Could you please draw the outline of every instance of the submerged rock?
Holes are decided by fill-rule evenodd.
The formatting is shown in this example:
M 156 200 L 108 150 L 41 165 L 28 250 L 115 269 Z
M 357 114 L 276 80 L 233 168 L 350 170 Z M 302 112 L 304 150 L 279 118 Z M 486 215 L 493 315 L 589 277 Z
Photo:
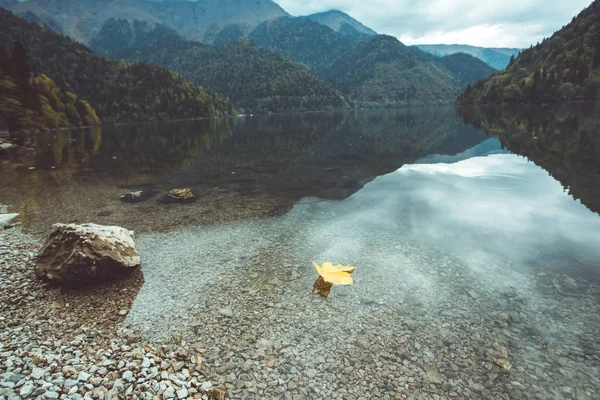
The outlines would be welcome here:
M 151 198 L 159 192 L 152 190 L 142 190 L 136 191 L 128 192 L 120 196 L 121 201 L 128 203 L 135 203 L 142 202 Z
M 196 200 L 196 196 L 189 187 L 184 189 L 174 189 L 169 192 L 165 197 L 165 202 L 176 203 L 187 203 Z
M 22 162 L 31 160 L 35 154 L 33 149 L 20 146 L 14 144 L 4 139 L 0 138 L 0 160 L 6 159 L 12 161 Z
M 139 255 L 135 247 L 134 236 L 133 232 L 120 227 L 114 227 L 91 224 L 76 225 L 56 224 L 40 252 L 35 269 L 36 276 L 40 279 L 65 283 L 86 283 L 110 280 L 131 272 L 141 264 Z

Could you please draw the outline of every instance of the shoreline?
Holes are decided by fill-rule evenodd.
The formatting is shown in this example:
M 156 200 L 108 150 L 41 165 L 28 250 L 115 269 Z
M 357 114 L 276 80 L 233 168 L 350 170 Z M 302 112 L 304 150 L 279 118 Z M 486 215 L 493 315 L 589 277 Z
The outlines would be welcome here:
M 3 360 L 0 366 L 0 398 L 67 398 L 71 399 L 92 398 L 112 399 L 129 398 L 152 399 L 155 394 L 163 398 L 196 399 L 205 397 L 221 381 L 202 364 L 202 350 L 191 343 L 180 342 L 175 338 L 169 343 L 158 345 L 143 339 L 140 333 L 123 323 L 129 310 L 143 283 L 142 271 L 138 270 L 125 280 L 79 289 L 69 289 L 40 282 L 35 278 L 33 269 L 36 255 L 41 245 L 41 240 L 21 231 L 20 226 L 0 231 L 0 285 L 3 289 L 0 294 L 0 351 Z

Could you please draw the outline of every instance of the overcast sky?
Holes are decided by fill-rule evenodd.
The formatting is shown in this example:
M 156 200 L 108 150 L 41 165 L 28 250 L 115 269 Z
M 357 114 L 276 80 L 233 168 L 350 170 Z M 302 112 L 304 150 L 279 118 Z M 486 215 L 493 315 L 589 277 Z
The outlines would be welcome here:
M 275 0 L 287 11 L 294 15 L 304 15 L 331 9 L 338 9 L 344 11 L 379 33 L 393 35 L 407 44 L 466 44 L 490 47 L 527 47 L 541 40 L 571 21 L 574 16 L 591 4 L 592 0 L 367 0 Z

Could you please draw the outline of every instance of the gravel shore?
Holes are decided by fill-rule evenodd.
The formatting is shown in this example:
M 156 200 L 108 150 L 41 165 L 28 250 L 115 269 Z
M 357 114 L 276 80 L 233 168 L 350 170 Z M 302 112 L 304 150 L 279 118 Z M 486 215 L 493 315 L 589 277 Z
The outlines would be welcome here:
M 40 241 L 21 232 L 19 227 L 0 231 L 0 399 L 147 399 L 164 398 L 189 399 L 209 398 L 208 392 L 212 391 L 216 399 L 221 393 L 216 387 L 220 381 L 212 382 L 203 363 L 203 349 L 190 343 L 172 341 L 168 344 L 154 345 L 143 340 L 138 332 L 128 328 L 122 323 L 144 280 L 140 270 L 124 281 L 77 290 L 68 290 L 41 283 L 35 279 L 33 267 L 36 254 L 40 247 Z

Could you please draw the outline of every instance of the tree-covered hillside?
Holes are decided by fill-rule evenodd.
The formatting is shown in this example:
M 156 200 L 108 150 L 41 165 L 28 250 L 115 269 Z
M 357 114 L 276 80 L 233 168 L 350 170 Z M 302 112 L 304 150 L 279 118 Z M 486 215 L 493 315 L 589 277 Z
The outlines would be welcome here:
M 456 78 L 464 89 L 470 84 L 474 83 L 491 75 L 495 70 L 484 62 L 466 53 L 457 53 L 440 58 L 440 64 Z
M 260 25 L 249 35 L 249 39 L 260 46 L 278 52 L 307 67 L 318 74 L 331 67 L 331 65 L 354 46 L 354 42 L 346 37 L 323 25 L 306 18 L 297 18 L 283 17 L 274 21 L 266 22 Z
M 362 106 L 387 106 L 429 104 L 439 104 L 451 102 L 460 91 L 460 84 L 450 73 L 437 64 L 439 60 L 418 50 L 407 47 L 394 38 L 387 36 L 377 36 L 369 41 L 358 45 L 338 59 L 324 74 L 327 80 Z
M 458 102 L 465 104 L 533 103 L 544 103 L 574 100 L 592 100 L 600 97 L 600 0 L 596 0 L 568 25 L 538 45 L 522 52 L 504 71 L 496 73 L 487 79 L 479 82 L 460 96 Z
M 232 113 L 232 107 L 219 96 L 200 87 L 189 83 L 169 70 L 157 66 L 113 61 L 94 53 L 88 48 L 66 37 L 34 23 L 28 22 L 3 9 L 0 9 L 0 45 L 7 47 L 19 36 L 23 39 L 24 45 L 28 52 L 32 70 L 36 74 L 45 74 L 60 87 L 89 102 L 103 122 L 116 121 L 134 121 L 223 115 Z
M 132 22 L 124 19 L 117 20 L 112 18 L 105 23 L 100 31 L 93 39 L 90 46 L 96 53 L 106 54 L 110 52 L 127 48 L 134 46 L 141 46 L 146 45 L 158 40 L 164 40 L 174 35 L 179 35 L 175 31 L 163 25 L 159 25 L 153 26 L 144 21 L 136 20 Z
M 361 106 L 389 106 L 413 104 L 436 104 L 453 102 L 461 89 L 491 74 L 494 70 L 476 58 L 466 55 L 458 55 L 442 58 L 433 56 L 413 47 L 407 47 L 394 38 L 387 36 L 374 36 L 363 42 L 354 41 L 326 26 L 305 18 L 291 18 L 285 17 L 259 25 L 248 38 L 263 47 L 277 51 L 306 66 Z
M 118 59 L 125 59 L 133 61 L 142 61 L 166 67 L 180 74 L 194 83 L 200 84 L 228 98 L 239 108 L 248 113 L 257 113 L 291 111 L 322 110 L 348 108 L 349 104 L 343 96 L 329 85 L 313 75 L 310 71 L 281 55 L 262 48 L 245 39 L 219 47 L 210 46 L 195 42 L 189 42 L 175 36 L 171 36 L 144 46 L 111 53 L 111 57 Z
M 78 98 L 75 94 L 61 90 L 46 75 L 33 76 L 26 50 L 21 40 L 17 38 L 12 47 L 12 53 L 0 45 L 0 129 L 18 130 L 25 128 L 46 128 L 75 127 L 97 125 L 100 121 L 93 108 L 86 102 Z

